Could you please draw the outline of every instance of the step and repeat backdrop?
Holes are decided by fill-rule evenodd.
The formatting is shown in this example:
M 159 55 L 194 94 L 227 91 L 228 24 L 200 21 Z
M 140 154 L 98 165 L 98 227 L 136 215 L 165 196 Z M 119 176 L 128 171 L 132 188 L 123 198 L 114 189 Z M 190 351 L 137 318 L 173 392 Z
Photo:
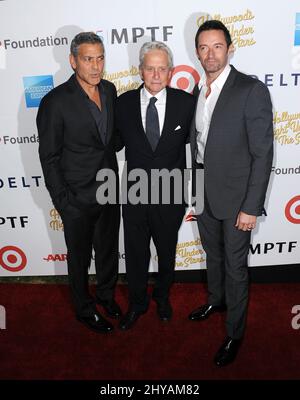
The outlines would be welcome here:
M 221 1 L 188 0 L 183 3 L 170 0 L 125 1 L 73 0 L 5 0 L 0 2 L 0 252 L 0 276 L 62 275 L 67 273 L 67 257 L 63 234 L 63 226 L 59 215 L 53 206 L 45 186 L 38 155 L 38 139 L 35 120 L 40 100 L 49 90 L 67 80 L 72 73 L 68 59 L 71 40 L 79 31 L 94 31 L 103 39 L 106 52 L 105 77 L 116 85 L 119 94 L 138 87 L 141 83 L 138 70 L 138 52 L 144 41 L 159 40 L 165 42 L 173 50 L 175 66 L 170 85 L 188 91 L 199 81 L 202 71 L 195 54 L 194 37 L 199 25 L 207 19 L 217 19 L 225 23 L 231 33 L 235 47 L 231 63 L 242 72 L 255 76 L 269 87 L 274 107 L 275 154 L 269 188 L 265 205 L 265 212 L 253 234 L 249 255 L 249 266 L 260 266 L 299 263 L 300 257 L 300 53 L 300 5 L 298 1 L 287 0 L 276 5 L 259 0 Z M 176 259 L 176 270 L 205 269 L 205 257 L 192 208 L 188 209 L 180 230 Z M 125 257 L 123 245 L 123 231 L 120 227 L 120 273 L 125 272 Z M 157 269 L 155 248 L 153 246 L 151 270 Z M 124 164 L 124 152 L 119 154 L 120 167 Z M 92 262 L 91 273 L 95 269 Z

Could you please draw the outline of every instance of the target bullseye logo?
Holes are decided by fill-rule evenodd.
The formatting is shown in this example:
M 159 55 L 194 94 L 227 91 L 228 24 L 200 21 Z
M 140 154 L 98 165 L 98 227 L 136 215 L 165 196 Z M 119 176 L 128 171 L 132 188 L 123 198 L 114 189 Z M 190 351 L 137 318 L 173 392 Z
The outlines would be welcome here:
M 6 246 L 0 249 L 0 266 L 1 266 L 5 269 L 11 272 L 16 272 L 20 271 L 25 268 L 25 267 L 27 263 L 27 258 L 24 252 L 19 248 L 15 246 Z
M 200 76 L 196 70 L 191 67 L 187 65 L 177 65 L 173 70 L 169 85 L 172 87 L 178 88 L 190 93 L 192 92 L 194 87 L 199 81 L 200 80 Z
M 289 200 L 290 201 L 286 204 L 285 211 L 285 215 L 288 220 L 292 223 L 296 224 L 300 224 L 300 195 L 298 195 Z

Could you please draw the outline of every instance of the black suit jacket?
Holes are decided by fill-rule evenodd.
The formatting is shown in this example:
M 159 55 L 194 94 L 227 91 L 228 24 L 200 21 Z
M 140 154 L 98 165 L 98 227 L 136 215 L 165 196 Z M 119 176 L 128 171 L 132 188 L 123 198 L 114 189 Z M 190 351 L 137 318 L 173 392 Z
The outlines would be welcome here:
M 113 84 L 105 80 L 100 81 L 100 90 L 105 92 L 107 104 L 107 129 L 106 144 L 103 143 L 95 121 L 89 109 L 81 89 L 74 74 L 69 80 L 50 91 L 42 100 L 37 115 L 37 123 L 39 138 L 39 153 L 46 184 L 56 209 L 60 212 L 71 212 L 72 208 L 87 209 L 91 206 L 96 205 L 96 192 L 99 184 L 96 180 L 96 173 L 103 168 L 110 168 L 118 174 L 118 166 L 115 153 L 114 124 L 114 108 L 116 96 L 116 90 Z
M 231 65 L 231 71 L 224 85 L 217 102 L 211 120 L 204 155 L 204 176 L 205 188 L 208 202 L 215 217 L 221 219 L 233 217 L 240 211 L 256 216 L 261 215 L 263 207 L 272 164 L 273 152 L 273 122 L 272 107 L 269 92 L 265 85 L 258 80 L 239 72 Z M 197 148 L 196 140 L 195 117 L 191 126 L 191 147 L 193 167 L 197 168 L 196 160 Z M 197 98 L 199 93 L 198 85 L 194 92 Z
M 140 98 L 141 86 L 139 89 L 126 92 L 117 99 L 116 114 L 116 126 L 118 134 L 118 151 L 124 146 L 128 172 L 136 168 L 143 169 L 148 174 L 149 180 L 149 199 L 150 201 L 151 182 L 150 178 L 151 170 L 156 169 L 160 170 L 165 168 L 169 171 L 176 169 L 183 171 L 186 167 L 186 156 L 185 145 L 189 138 L 190 126 L 194 111 L 195 100 L 193 96 L 181 90 L 171 88 L 167 87 L 166 106 L 164 124 L 159 142 L 154 152 L 147 138 L 142 124 Z M 172 189 L 171 194 L 170 202 L 172 205 L 173 199 Z M 177 207 L 184 208 L 185 204 L 183 203 Z

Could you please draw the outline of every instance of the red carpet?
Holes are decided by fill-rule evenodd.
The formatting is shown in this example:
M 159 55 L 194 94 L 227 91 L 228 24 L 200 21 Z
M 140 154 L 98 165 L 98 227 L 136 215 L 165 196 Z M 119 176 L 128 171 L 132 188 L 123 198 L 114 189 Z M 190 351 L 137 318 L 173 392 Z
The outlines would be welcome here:
M 190 311 L 205 301 L 206 295 L 205 284 L 175 284 L 172 289 L 171 298 L 174 310 L 173 320 L 169 323 L 163 323 L 157 319 L 155 303 L 152 302 L 148 313 L 141 317 L 136 326 L 130 331 L 122 332 L 117 329 L 111 335 L 101 335 L 91 332 L 75 320 L 69 302 L 69 293 L 67 285 L 7 284 L 1 283 L 0 288 L 0 304 L 6 308 L 6 330 L 0 330 L 0 379 L 95 380 L 178 380 L 182 379 L 195 380 L 219 379 L 223 380 L 242 379 L 300 379 L 300 329 L 293 329 L 291 323 L 293 316 L 291 310 L 293 306 L 300 303 L 300 284 L 252 284 L 248 320 L 248 326 L 244 342 L 237 359 L 233 364 L 222 369 L 215 367 L 212 360 L 225 335 L 225 315 L 215 314 L 204 322 L 192 322 L 186 319 Z M 119 285 L 117 289 L 117 299 L 124 310 L 126 309 L 127 285 Z

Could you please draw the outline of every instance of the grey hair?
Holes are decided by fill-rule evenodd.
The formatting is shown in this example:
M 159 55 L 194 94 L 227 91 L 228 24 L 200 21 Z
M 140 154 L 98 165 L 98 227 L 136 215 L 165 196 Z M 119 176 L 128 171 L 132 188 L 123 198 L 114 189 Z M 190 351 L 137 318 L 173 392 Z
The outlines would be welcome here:
M 79 32 L 73 39 L 71 43 L 70 50 L 71 54 L 75 57 L 77 57 L 78 53 L 79 46 L 82 44 L 99 44 L 104 48 L 103 42 L 99 36 L 93 32 Z
M 168 66 L 169 68 L 173 68 L 173 55 L 170 49 L 167 45 L 162 42 L 158 41 L 151 41 L 153 42 L 148 42 L 144 43 L 140 50 L 139 56 L 139 60 L 140 64 L 139 63 L 139 68 L 142 68 L 144 61 L 145 55 L 149 52 L 153 50 L 161 50 L 166 52 L 168 57 Z

